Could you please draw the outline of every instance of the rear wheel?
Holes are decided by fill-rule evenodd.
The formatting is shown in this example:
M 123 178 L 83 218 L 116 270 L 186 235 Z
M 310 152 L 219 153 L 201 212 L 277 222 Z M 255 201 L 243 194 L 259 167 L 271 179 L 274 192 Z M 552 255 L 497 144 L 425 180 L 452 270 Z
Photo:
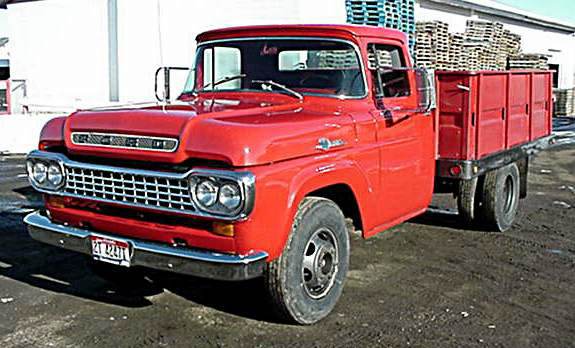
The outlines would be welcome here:
M 275 311 L 282 320 L 308 325 L 315 323 L 327 316 L 334 308 L 341 294 L 348 269 L 349 261 L 349 236 L 343 214 L 335 203 L 327 199 L 311 197 L 305 199 L 300 206 L 293 224 L 291 233 L 281 256 L 269 264 L 265 279 L 269 295 Z
M 467 225 L 473 225 L 475 221 L 478 206 L 477 197 L 478 178 L 474 178 L 469 180 L 460 180 L 458 185 L 457 200 L 458 210 L 459 216 L 462 222 Z
M 512 226 L 518 210 L 520 195 L 520 175 L 516 164 L 513 163 L 493 171 L 488 172 L 485 176 L 482 201 L 482 221 L 489 227 L 503 232 L 507 230 Z

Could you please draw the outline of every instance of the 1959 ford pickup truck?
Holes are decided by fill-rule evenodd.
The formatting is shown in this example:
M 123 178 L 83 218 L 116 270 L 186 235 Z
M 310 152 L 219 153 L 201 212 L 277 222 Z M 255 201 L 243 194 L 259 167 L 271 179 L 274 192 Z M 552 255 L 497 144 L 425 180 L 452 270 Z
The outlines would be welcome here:
M 97 273 L 114 281 L 128 281 L 139 267 L 232 281 L 263 277 L 275 312 L 284 320 L 309 325 L 329 315 L 342 293 L 350 258 L 349 220 L 365 239 L 425 212 L 435 192 L 453 193 L 457 199 L 462 223 L 478 223 L 501 232 L 511 228 L 521 198 L 526 196 L 529 157 L 551 144 L 551 71 L 484 71 L 434 72 L 413 68 L 405 34 L 390 29 L 345 25 L 280 25 L 228 28 L 199 34 L 196 58 L 182 94 L 174 101 L 166 99 L 170 91 L 167 82 L 159 104 L 139 107 L 80 110 L 67 117 L 52 119 L 43 129 L 38 149 L 27 156 L 27 167 L 31 184 L 45 196 L 45 208 L 24 218 L 31 236 L 39 241 L 86 254 Z M 166 78 L 173 68 L 163 68 Z

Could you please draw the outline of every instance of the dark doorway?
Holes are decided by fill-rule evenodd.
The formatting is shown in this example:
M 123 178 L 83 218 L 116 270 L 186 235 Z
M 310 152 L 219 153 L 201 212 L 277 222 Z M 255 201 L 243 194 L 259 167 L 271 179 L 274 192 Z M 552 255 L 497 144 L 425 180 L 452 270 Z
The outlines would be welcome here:
M 549 69 L 553 71 L 554 71 L 553 76 L 553 88 L 558 88 L 559 76 L 559 70 L 560 66 L 557 64 L 549 64 Z

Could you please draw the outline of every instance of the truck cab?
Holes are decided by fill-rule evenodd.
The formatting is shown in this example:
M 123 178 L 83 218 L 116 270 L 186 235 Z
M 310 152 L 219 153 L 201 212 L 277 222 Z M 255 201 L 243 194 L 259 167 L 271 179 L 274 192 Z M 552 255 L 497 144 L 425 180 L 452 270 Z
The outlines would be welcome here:
M 144 267 L 216 279 L 238 281 L 263 276 L 274 310 L 285 320 L 303 324 L 315 323 L 330 313 L 341 294 L 349 263 L 349 223 L 367 238 L 424 212 L 431 201 L 436 177 L 438 123 L 432 74 L 413 68 L 405 34 L 391 29 L 345 25 L 289 25 L 240 27 L 209 31 L 198 36 L 197 55 L 184 89 L 177 100 L 148 106 L 84 110 L 50 121 L 42 131 L 39 149 L 29 154 L 27 164 L 31 184 L 45 195 L 46 209 L 25 217 L 33 239 L 86 254 L 97 272 L 105 277 L 121 274 L 116 280 L 128 279 L 135 268 Z

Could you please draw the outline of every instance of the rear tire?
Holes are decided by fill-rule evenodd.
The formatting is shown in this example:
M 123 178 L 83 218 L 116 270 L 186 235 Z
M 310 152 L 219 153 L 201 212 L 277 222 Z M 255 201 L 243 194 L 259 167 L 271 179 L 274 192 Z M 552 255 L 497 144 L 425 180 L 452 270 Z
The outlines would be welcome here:
M 469 180 L 460 180 L 459 182 L 457 198 L 458 211 L 460 219 L 463 223 L 469 226 L 474 225 L 477 212 L 477 202 L 476 198 L 477 194 L 478 178 L 474 178 Z
M 269 296 L 274 310 L 281 320 L 294 323 L 306 325 L 314 324 L 324 318 L 332 311 L 340 297 L 342 292 L 349 265 L 350 244 L 344 216 L 338 206 L 332 201 L 322 198 L 308 197 L 301 203 L 293 223 L 292 230 L 282 255 L 277 259 L 268 264 L 265 280 Z
M 508 230 L 512 225 L 516 216 L 518 209 L 520 197 L 520 175 L 516 164 L 513 163 L 493 171 L 488 172 L 485 176 L 482 201 L 482 214 L 483 222 L 490 228 L 503 232 Z

